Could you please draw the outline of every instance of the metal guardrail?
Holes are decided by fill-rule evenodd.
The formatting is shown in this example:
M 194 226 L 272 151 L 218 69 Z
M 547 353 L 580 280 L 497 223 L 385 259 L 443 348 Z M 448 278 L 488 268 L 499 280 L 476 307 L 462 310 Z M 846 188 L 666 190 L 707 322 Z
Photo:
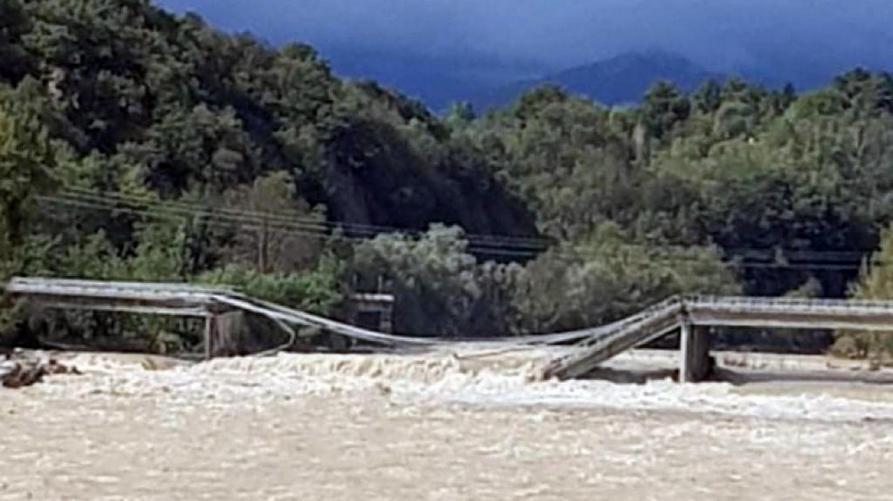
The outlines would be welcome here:
M 893 331 L 893 301 L 742 297 L 695 295 L 671 297 L 628 317 L 603 326 L 555 334 L 514 338 L 509 337 L 486 340 L 509 345 L 533 345 L 569 342 L 579 340 L 576 351 L 553 361 L 546 372 L 551 375 L 576 374 L 617 354 L 645 343 L 685 322 L 701 325 L 746 325 L 803 328 L 860 328 Z M 58 307 L 74 307 L 178 315 L 209 316 L 224 310 L 238 309 L 264 315 L 281 322 L 317 327 L 345 336 L 380 344 L 426 346 L 452 344 L 450 340 L 413 336 L 397 336 L 364 329 L 300 311 L 253 299 L 228 288 L 187 284 L 97 281 L 43 278 L 14 278 L 5 286 L 6 293 L 36 297 Z
M 682 324 L 795 328 L 834 329 L 840 328 L 893 331 L 893 301 L 710 296 L 681 296 L 671 298 L 611 325 L 609 330 L 577 343 L 578 351 L 553 360 L 546 369 L 545 376 L 565 378 L 581 376 L 599 364 L 622 352 L 645 344 L 675 329 L 681 328 Z
M 893 311 L 893 301 L 875 300 L 813 299 L 809 298 L 726 296 L 693 295 L 695 296 L 683 296 L 678 299 L 688 305 L 699 306 L 757 306 L 803 308 L 814 310 L 833 308 L 841 308 L 850 310 L 859 309 L 868 309 L 884 311 Z
M 229 289 L 176 284 L 125 282 L 110 282 L 61 279 L 13 278 L 4 288 L 7 293 L 21 295 L 71 297 L 90 299 L 112 298 L 126 300 L 165 301 L 181 301 L 196 306 L 213 304 L 213 294 L 233 294 Z
M 364 329 L 319 316 L 251 298 L 230 289 L 187 284 L 95 281 L 43 278 L 13 278 L 4 289 L 10 294 L 31 297 L 51 307 L 90 309 L 110 311 L 124 311 L 151 314 L 210 317 L 221 312 L 239 310 L 254 313 L 281 322 L 324 329 L 329 332 L 377 344 L 392 346 L 427 346 L 442 343 L 441 340 L 397 336 Z
M 184 283 L 167 283 L 120 281 L 45 278 L 31 277 L 14 277 L 5 286 L 6 292 L 29 291 L 44 291 L 52 289 L 90 289 L 113 290 L 137 290 L 152 293 L 172 293 L 205 294 L 234 293 L 233 289 L 226 287 L 196 285 Z

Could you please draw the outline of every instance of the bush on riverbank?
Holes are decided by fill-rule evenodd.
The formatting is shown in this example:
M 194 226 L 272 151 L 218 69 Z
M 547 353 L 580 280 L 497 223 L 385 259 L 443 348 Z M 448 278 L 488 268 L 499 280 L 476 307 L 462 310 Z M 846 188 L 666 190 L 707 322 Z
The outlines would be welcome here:
M 851 295 L 854 299 L 877 300 L 893 300 L 893 225 L 882 232 L 880 249 L 864 262 L 859 279 L 852 287 Z M 871 332 L 843 331 L 838 333 L 831 351 L 835 355 L 848 358 L 869 358 L 885 364 L 893 364 L 893 329 L 889 332 Z

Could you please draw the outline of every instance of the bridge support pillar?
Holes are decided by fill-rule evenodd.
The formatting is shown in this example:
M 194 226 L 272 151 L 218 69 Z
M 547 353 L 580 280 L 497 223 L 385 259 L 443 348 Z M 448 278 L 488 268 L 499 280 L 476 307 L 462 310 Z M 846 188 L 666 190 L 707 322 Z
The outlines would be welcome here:
M 251 351 L 254 346 L 246 346 L 251 343 L 246 338 L 250 330 L 244 312 L 238 311 L 211 314 L 205 318 L 204 340 L 205 356 L 206 361 L 218 357 L 226 357 L 237 356 Z
M 688 321 L 682 323 L 680 342 L 680 360 L 679 383 L 691 383 L 701 381 L 708 377 L 712 367 L 709 353 L 710 345 L 710 337 L 708 328 L 694 326 Z
M 204 332 L 204 340 L 205 360 L 210 360 L 214 357 L 215 341 L 217 326 L 217 319 L 216 315 L 212 314 L 205 317 Z

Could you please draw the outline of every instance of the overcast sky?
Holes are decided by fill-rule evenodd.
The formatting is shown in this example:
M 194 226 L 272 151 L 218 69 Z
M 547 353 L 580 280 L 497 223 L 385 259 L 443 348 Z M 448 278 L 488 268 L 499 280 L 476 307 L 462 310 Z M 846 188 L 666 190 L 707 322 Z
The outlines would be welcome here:
M 751 64 L 762 58 L 800 57 L 820 63 L 887 65 L 893 60 L 893 1 L 885 0 L 160 0 L 159 4 L 177 11 L 197 11 L 212 23 L 227 30 L 249 31 L 274 43 L 299 39 L 325 50 L 349 48 L 394 51 L 436 56 L 459 54 L 470 51 L 476 54 L 537 61 L 558 67 L 579 64 L 634 49 L 659 48 L 679 52 L 719 70 Z

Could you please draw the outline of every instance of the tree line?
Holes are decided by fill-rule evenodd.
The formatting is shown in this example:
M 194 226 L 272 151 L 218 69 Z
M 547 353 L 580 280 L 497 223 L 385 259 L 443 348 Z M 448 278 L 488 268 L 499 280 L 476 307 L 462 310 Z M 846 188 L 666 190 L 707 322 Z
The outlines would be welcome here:
M 708 82 L 689 95 L 668 82 L 656 82 L 636 107 L 607 107 L 550 86 L 533 89 L 506 107 L 478 113 L 462 102 L 440 117 L 416 101 L 372 82 L 339 79 L 312 47 L 297 43 L 274 48 L 248 35 L 220 33 L 195 15 L 174 16 L 143 0 L 10 0 L 0 3 L 0 276 L 22 275 L 225 283 L 288 305 L 335 316 L 345 316 L 356 277 L 385 275 L 395 284 L 397 332 L 462 337 L 548 332 L 611 321 L 674 293 L 843 296 L 863 290 L 887 264 L 869 260 L 893 214 L 893 77 L 856 68 L 819 90 L 769 89 L 735 78 Z M 52 314 L 5 305 L 1 329 L 6 340 L 109 337 L 161 351 L 189 349 L 199 341 L 194 327 L 185 322 L 92 314 Z

